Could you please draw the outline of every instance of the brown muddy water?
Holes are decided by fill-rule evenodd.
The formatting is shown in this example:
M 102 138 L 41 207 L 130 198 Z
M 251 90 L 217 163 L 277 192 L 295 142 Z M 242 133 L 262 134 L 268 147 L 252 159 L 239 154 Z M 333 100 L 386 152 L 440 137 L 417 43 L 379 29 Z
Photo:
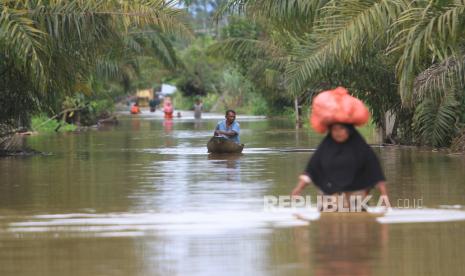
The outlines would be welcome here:
M 206 113 L 201 121 L 190 120 L 191 114 L 184 111 L 184 118 L 166 122 L 158 115 L 123 116 L 119 125 L 80 133 L 47 134 L 28 137 L 28 144 L 34 148 L 50 154 L 30 157 L 0 158 L 0 275 L 232 275 L 465 275 L 465 160 L 461 157 L 411 148 L 375 147 L 388 179 L 393 211 L 380 217 L 369 214 L 319 214 L 313 211 L 306 211 L 311 221 L 303 221 L 294 217 L 295 210 L 287 209 L 270 212 L 264 210 L 264 195 L 288 195 L 311 154 L 308 150 L 316 147 L 322 137 L 306 130 L 295 130 L 292 122 L 237 116 L 242 128 L 241 141 L 246 144 L 243 155 L 213 156 L 206 153 L 206 144 L 219 117 Z M 368 141 L 377 144 L 372 132 L 363 131 Z M 308 189 L 307 195 L 316 196 L 315 189 Z

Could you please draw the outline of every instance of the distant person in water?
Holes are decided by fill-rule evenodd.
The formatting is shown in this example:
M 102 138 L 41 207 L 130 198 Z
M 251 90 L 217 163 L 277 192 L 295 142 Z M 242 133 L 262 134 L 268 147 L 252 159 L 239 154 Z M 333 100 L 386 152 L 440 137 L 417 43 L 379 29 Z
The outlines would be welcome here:
M 157 107 L 160 103 L 160 99 L 159 101 L 158 96 L 155 96 L 154 98 L 149 101 L 150 112 L 155 112 Z
M 194 105 L 194 118 L 197 119 L 201 119 L 202 112 L 203 106 L 203 105 L 200 99 L 196 99 Z
M 132 114 L 137 114 L 141 113 L 141 111 L 139 107 L 139 105 L 137 102 L 131 107 L 130 112 Z
M 239 144 L 240 142 L 239 136 L 240 134 L 240 127 L 239 123 L 235 121 L 236 117 L 236 112 L 233 110 L 227 110 L 225 114 L 225 120 L 220 121 L 217 125 L 214 132 L 214 136 L 219 137 L 223 137 L 234 142 Z
M 310 159 L 304 171 L 300 176 L 297 186 L 292 191 L 292 196 L 298 196 L 308 184 L 313 183 L 322 195 L 334 195 L 343 196 L 344 206 L 349 206 L 350 195 L 358 196 L 362 199 L 367 196 L 370 190 L 375 187 L 379 189 L 381 196 L 385 196 L 388 204 L 389 204 L 387 193 L 385 178 L 379 161 L 372 148 L 368 145 L 360 134 L 352 124 L 335 123 L 329 126 L 327 134 Z
M 173 117 L 174 108 L 170 97 L 165 97 L 163 103 L 163 111 L 165 115 L 164 116 L 165 119 L 172 119 Z

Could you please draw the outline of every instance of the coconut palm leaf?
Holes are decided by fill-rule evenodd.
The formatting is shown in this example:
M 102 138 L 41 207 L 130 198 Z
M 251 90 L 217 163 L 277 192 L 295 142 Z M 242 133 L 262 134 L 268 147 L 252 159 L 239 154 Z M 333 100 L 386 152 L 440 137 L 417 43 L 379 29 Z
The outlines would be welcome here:
M 210 47 L 209 50 L 210 53 L 224 56 L 233 59 L 251 59 L 262 60 L 266 58 L 277 58 L 272 62 L 278 67 L 284 69 L 284 60 L 279 58 L 285 56 L 284 49 L 271 40 L 261 40 L 238 38 L 230 38 L 225 40 L 218 42 Z
M 229 12 L 243 13 L 252 18 L 265 18 L 270 19 L 276 29 L 285 30 L 296 34 L 303 31 L 311 29 L 315 17 L 320 7 L 324 6 L 329 0 L 228 0 L 217 12 L 217 17 Z
M 17 10 L 9 7 L 4 3 L 0 3 L 1 14 L 0 15 L 0 46 L 4 53 L 16 60 L 17 66 L 25 69 L 29 69 L 33 72 L 32 77 L 43 84 L 45 83 L 45 62 L 43 58 L 46 54 L 46 48 L 44 43 L 47 38 L 46 33 L 39 29 L 32 20 L 27 17 L 27 12 L 23 10 Z
M 448 93 L 443 96 L 436 99 L 427 98 L 420 103 L 416 108 L 414 116 L 414 123 L 413 127 L 418 136 L 421 143 L 437 147 L 447 146 L 456 133 L 457 129 L 456 124 L 458 117 L 457 107 L 458 103 L 455 98 L 453 93 Z
M 52 1 L 34 0 L 1 0 L 0 8 L 0 76 L 5 87 L 0 88 L 2 100 L 15 101 L 12 105 L 19 110 L 1 110 L 0 122 L 16 122 L 18 116 L 28 116 L 30 111 L 42 108 L 47 110 L 60 107 L 57 103 L 64 95 L 73 93 L 76 89 L 89 81 L 94 74 L 119 79 L 126 83 L 137 74 L 137 55 L 150 55 L 158 58 L 168 66 L 175 66 L 176 58 L 170 43 L 165 36 L 174 34 L 178 37 L 189 38 L 192 34 L 184 16 L 184 12 L 175 6 L 175 1 L 151 0 L 56 0 Z M 155 32 L 151 34 L 143 33 L 136 35 L 131 34 L 135 30 Z M 12 99 L 4 95 L 15 95 Z
M 388 27 L 400 13 L 407 3 L 404 1 L 388 1 L 384 0 L 376 1 L 364 0 L 366 1 L 351 0 L 346 1 L 331 1 L 324 7 L 321 15 L 321 19 L 314 28 L 314 32 L 307 35 L 304 42 L 294 50 L 295 60 L 288 68 L 287 72 L 290 82 L 290 89 L 295 93 L 299 93 L 305 89 L 305 85 L 313 78 L 317 78 L 320 71 L 327 67 L 332 67 L 337 64 L 341 66 L 359 61 L 363 53 L 364 45 L 369 41 L 375 41 L 385 34 Z
M 414 81 L 414 100 L 417 102 L 426 97 L 431 97 L 433 93 L 441 93 L 459 83 L 463 86 L 464 80 L 464 73 L 463 69 L 465 64 L 464 55 L 458 59 L 454 57 L 450 57 L 441 62 L 435 63 L 419 74 L 416 77 Z
M 465 22 L 465 0 L 457 0 L 455 1 L 417 1 L 415 7 L 405 9 L 393 26 L 393 30 L 401 30 L 394 38 L 390 47 L 389 53 L 400 53 L 400 57 L 397 64 L 397 72 L 399 80 L 399 92 L 404 102 L 412 102 L 415 76 L 421 72 L 422 64 L 427 60 L 431 63 L 444 61 L 445 63 L 450 58 L 454 59 L 459 57 L 461 43 L 464 32 Z

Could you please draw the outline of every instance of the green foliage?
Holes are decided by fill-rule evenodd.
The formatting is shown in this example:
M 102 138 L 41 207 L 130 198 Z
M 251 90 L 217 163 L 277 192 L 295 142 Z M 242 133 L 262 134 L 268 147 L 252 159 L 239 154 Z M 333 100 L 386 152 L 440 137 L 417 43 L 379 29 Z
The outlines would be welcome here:
M 31 126 L 34 131 L 47 133 L 48 132 L 59 132 L 57 131 L 63 132 L 74 131 L 78 128 L 75 125 L 53 119 L 48 118 L 45 114 L 40 114 L 42 115 L 34 116 L 31 121 Z
M 325 0 L 241 0 L 230 0 L 218 12 L 218 14 L 223 14 L 229 11 L 245 14 L 250 18 L 266 18 L 273 27 L 275 29 L 279 31 L 301 33 L 311 28 L 311 26 L 318 9 L 329 1 Z
M 252 115 L 262 115 L 269 116 L 270 114 L 270 112 L 267 101 L 259 94 L 256 94 L 252 99 L 250 102 L 250 108 Z
M 213 110 L 214 105 L 215 106 L 219 99 L 219 94 L 215 93 L 210 93 L 205 97 L 201 98 L 201 99 L 203 103 L 203 109 L 206 111 L 216 111 L 218 110 Z
M 221 29 L 221 36 L 223 39 L 228 38 L 240 38 L 257 39 L 262 32 L 260 26 L 257 24 L 252 22 L 248 19 L 244 17 L 238 16 L 230 16 L 228 19 L 228 25 Z
M 101 99 L 97 100 L 91 100 L 81 112 L 80 110 L 80 123 L 85 126 L 89 126 L 97 124 L 98 120 L 101 119 L 107 118 L 114 109 L 114 101 L 110 99 Z
M 415 131 L 418 135 L 418 139 L 421 143 L 435 147 L 442 147 L 450 145 L 452 138 L 456 135 L 458 130 L 457 127 L 458 114 L 457 109 L 458 103 L 451 92 L 437 99 L 431 99 L 429 98 L 424 100 L 416 107 L 413 126 Z
M 210 37 L 199 37 L 188 47 L 180 52 L 180 55 L 184 65 L 178 72 L 178 78 L 175 84 L 184 96 L 193 97 L 198 95 L 200 96 L 204 96 L 212 92 L 217 92 L 219 83 L 217 82 L 220 78 L 224 63 L 216 58 L 207 54 L 206 48 L 214 42 Z
M 265 29 L 261 27 L 256 27 L 261 30 L 260 37 L 241 37 L 225 38 L 211 47 L 210 50 L 213 54 L 222 56 L 232 61 L 237 69 L 247 80 L 245 84 L 253 87 L 252 94 L 258 95 L 266 101 L 267 111 L 267 115 L 278 115 L 283 113 L 285 108 L 293 106 L 293 97 L 286 89 L 285 84 L 285 69 L 289 61 L 287 57 L 290 45 L 294 42 L 288 33 L 283 34 L 270 31 L 272 33 L 266 33 Z M 257 23 L 247 23 L 253 27 Z
M 175 2 L 162 0 L 142 1 L 88 1 L 76 0 L 66 1 L 62 0 L 54 1 L 20 0 L 16 1 L 1 1 L 0 6 L 0 80 L 2 84 L 0 91 L 1 104 L 0 123 L 15 126 L 19 120 L 26 126 L 32 113 L 43 112 L 54 114 L 59 113 L 66 96 L 81 92 L 87 97 L 107 91 L 112 81 L 122 85 L 125 92 L 130 91 L 133 87 L 131 82 L 138 73 L 138 56 L 149 55 L 157 59 L 159 63 L 168 68 L 177 67 L 177 59 L 168 37 L 175 35 L 181 37 L 188 38 L 192 35 L 185 21 L 183 12 L 174 6 Z M 99 80 L 105 81 L 106 85 L 94 86 Z
M 218 106 L 219 96 L 217 93 L 210 93 L 203 97 L 198 96 L 190 97 L 183 96 L 182 94 L 178 93 L 176 93 L 173 98 L 174 107 L 177 109 L 186 110 L 193 110 L 195 101 L 196 99 L 200 99 L 202 101 L 203 105 L 203 110 L 205 111 L 218 112 L 223 112 L 223 110 L 218 110 L 220 109 L 214 110 L 212 109 L 213 107 Z
M 242 75 L 236 70 L 232 69 L 224 72 L 223 71 L 223 75 L 220 88 L 222 92 L 222 101 L 224 105 L 224 109 L 229 109 L 236 108 L 243 105 L 246 100 L 246 96 L 253 88 L 252 84 Z
M 385 114 L 389 111 L 395 114 L 396 120 L 393 134 L 398 141 L 409 143 L 414 141 L 435 146 L 447 146 L 457 134 L 456 120 L 463 122 L 465 115 L 463 96 L 464 86 L 465 35 L 465 2 L 461 0 L 454 1 L 360 0 L 329 1 L 273 0 L 230 0 L 227 6 L 220 13 L 227 11 L 238 12 L 244 15 L 252 22 L 260 22 L 265 25 L 264 34 L 254 39 L 244 36 L 220 41 L 215 47 L 214 51 L 241 65 L 256 87 L 264 95 L 269 95 L 263 87 L 270 87 L 274 95 L 283 95 L 289 99 L 296 96 L 309 102 L 312 95 L 319 91 L 341 85 L 348 87 L 350 91 L 369 105 L 375 125 L 385 129 Z M 454 91 L 444 98 L 445 91 Z M 267 86 L 259 85 L 264 78 Z M 458 103 L 451 100 L 456 98 Z
M 213 35 L 216 30 L 216 24 L 219 23 L 215 21 L 213 17 L 216 10 L 226 2 L 229 0 L 180 0 L 187 8 L 191 16 L 191 23 L 193 27 L 200 36 L 205 35 Z
M 184 96 L 180 93 L 175 93 L 174 97 L 172 99 L 174 108 L 178 110 L 192 110 L 193 108 L 195 97 L 190 97 Z
M 80 120 L 85 124 L 92 124 L 110 108 L 113 99 L 132 93 L 135 89 L 153 87 L 165 82 L 175 83 L 180 92 L 174 98 L 177 109 L 191 109 L 196 96 L 202 98 L 205 110 L 221 111 L 231 107 L 242 113 L 271 115 L 284 114 L 294 118 L 293 101 L 295 97 L 308 108 L 314 93 L 341 85 L 369 105 L 373 122 L 377 127 L 385 128 L 385 115 L 388 111 L 396 115 L 394 136 L 399 141 L 407 143 L 413 142 L 439 147 L 448 146 L 465 125 L 465 32 L 465 1 L 395 0 L 183 0 L 191 14 L 191 22 L 197 34 L 196 39 L 186 46 L 185 39 L 192 37 L 185 14 L 170 1 L 157 0 L 145 1 L 63 1 L 18 0 L 0 2 L 0 125 L 28 125 L 31 114 L 47 113 L 50 117 L 65 109 L 79 109 Z M 217 17 L 219 24 L 213 26 L 213 14 L 221 15 L 230 12 L 229 17 Z

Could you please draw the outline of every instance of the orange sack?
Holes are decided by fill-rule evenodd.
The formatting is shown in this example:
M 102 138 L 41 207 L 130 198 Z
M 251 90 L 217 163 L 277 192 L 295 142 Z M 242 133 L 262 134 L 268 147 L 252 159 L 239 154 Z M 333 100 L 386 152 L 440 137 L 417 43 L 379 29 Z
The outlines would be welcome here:
M 370 115 L 366 106 L 358 99 L 349 95 L 347 90 L 342 87 L 334 88 L 336 89 L 321 92 L 313 99 L 312 112 L 310 118 L 311 125 L 318 133 L 325 133 L 330 125 L 336 123 L 340 123 L 353 124 L 357 126 L 360 126 L 364 124 L 369 120 Z

